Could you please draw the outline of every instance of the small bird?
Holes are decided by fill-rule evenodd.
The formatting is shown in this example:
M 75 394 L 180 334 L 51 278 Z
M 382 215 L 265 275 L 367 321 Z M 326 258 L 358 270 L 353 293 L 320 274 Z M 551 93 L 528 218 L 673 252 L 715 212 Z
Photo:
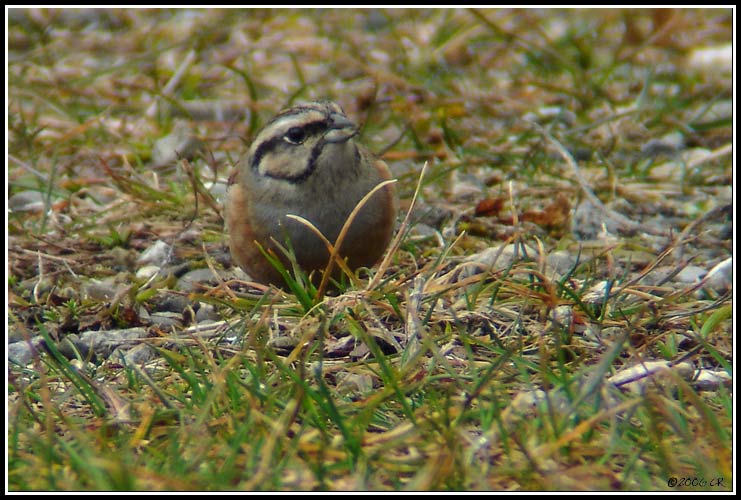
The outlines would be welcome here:
M 301 222 L 288 218 L 289 213 L 309 220 L 333 245 L 350 214 L 361 199 L 380 183 L 391 178 L 387 165 L 357 142 L 358 129 L 337 103 L 326 100 L 299 104 L 281 111 L 258 132 L 245 157 L 239 162 L 230 178 L 225 207 L 225 218 L 231 254 L 235 262 L 257 282 L 285 286 L 283 278 L 259 250 L 258 243 L 265 251 L 272 252 L 290 269 L 288 261 L 274 241 L 287 248 L 292 248 L 299 266 L 307 273 L 314 272 L 314 280 L 327 266 L 330 254 L 322 240 Z M 378 261 L 390 241 L 396 216 L 397 205 L 395 189 L 390 183 L 374 194 L 356 216 L 339 249 L 340 258 L 347 258 L 348 268 L 370 267 Z

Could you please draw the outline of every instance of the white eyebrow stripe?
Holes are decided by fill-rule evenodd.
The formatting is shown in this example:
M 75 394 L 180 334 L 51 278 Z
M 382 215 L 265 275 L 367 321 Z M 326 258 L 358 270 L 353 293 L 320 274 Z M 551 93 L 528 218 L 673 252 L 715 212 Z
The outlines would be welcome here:
M 266 128 L 284 129 L 286 130 L 292 126 L 300 126 L 303 124 L 316 121 L 321 121 L 327 119 L 327 114 L 314 109 L 301 109 L 288 114 L 282 115 L 278 117 L 267 125 Z

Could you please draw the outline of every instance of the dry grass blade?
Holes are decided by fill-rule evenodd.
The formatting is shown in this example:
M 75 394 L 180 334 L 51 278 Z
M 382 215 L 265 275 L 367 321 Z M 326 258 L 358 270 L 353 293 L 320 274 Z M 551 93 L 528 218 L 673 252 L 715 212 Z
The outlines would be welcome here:
M 687 167 L 689 169 L 693 169 L 698 167 L 704 164 L 711 162 L 728 155 L 731 155 L 733 151 L 733 144 L 726 144 L 710 152 L 709 154 L 697 157 L 688 162 Z
M 650 232 L 655 232 L 650 228 L 642 225 L 630 219 L 619 213 L 607 208 L 593 192 L 584 178 L 576 162 L 572 156 L 561 143 L 557 140 L 543 127 L 535 123 L 530 123 L 530 125 L 546 138 L 556 149 L 569 166 L 573 173 L 582 192 L 592 205 L 600 211 L 605 217 L 616 221 L 626 229 L 635 230 L 640 230 Z M 665 234 L 659 231 L 658 235 Z
M 321 238 L 330 253 L 329 261 L 325 269 L 318 290 L 317 288 L 316 303 L 321 302 L 328 285 L 335 263 L 337 263 L 350 278 L 354 279 L 354 274 L 341 259 L 341 248 L 345 238 L 353 222 L 360 211 L 373 196 L 379 191 L 385 187 L 396 182 L 395 178 L 381 182 L 377 185 L 362 198 L 356 205 L 346 220 L 334 244 L 331 244 L 327 238 L 309 221 L 299 216 L 291 214 L 286 216 L 301 223 L 306 226 Z
M 330 254 L 330 263 L 326 269 L 325 267 L 325 275 L 328 270 L 331 271 L 331 264 L 334 255 L 339 254 L 335 250 L 336 246 L 332 244 L 316 226 L 310 221 L 301 216 L 291 214 L 287 214 L 286 217 L 302 224 L 312 231 L 315 235 L 321 239 Z M 335 259 L 337 264 L 347 276 L 356 281 L 354 274 L 347 265 L 347 263 L 342 259 Z
M 393 256 L 398 249 L 404 236 L 409 227 L 412 212 L 417 201 L 427 169 L 428 163 L 425 162 L 421 170 L 410 206 L 394 238 L 388 248 L 384 257 L 375 275 L 366 288 L 366 290 L 371 290 L 375 288 L 389 266 Z
M 160 96 L 155 99 L 145 112 L 146 116 L 153 118 L 156 114 L 162 98 L 169 98 L 186 75 L 188 70 L 196 60 L 197 54 L 195 50 L 191 49 L 186 55 L 171 78 L 168 81 L 160 93 Z

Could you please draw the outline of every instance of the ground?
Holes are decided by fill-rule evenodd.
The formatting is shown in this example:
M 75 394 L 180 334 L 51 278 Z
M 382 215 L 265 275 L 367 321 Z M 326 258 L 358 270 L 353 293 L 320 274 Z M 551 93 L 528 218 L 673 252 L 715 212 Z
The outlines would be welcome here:
M 182 490 L 610 490 L 727 491 L 732 488 L 733 246 L 733 13 L 732 9 L 7 9 L 8 491 Z M 233 265 L 227 250 L 221 205 L 229 174 L 262 124 L 292 102 L 318 98 L 334 98 L 363 128 L 359 139 L 387 162 L 397 180 L 401 210 L 393 243 L 380 265 L 319 291 L 299 272 L 286 291 L 253 283 Z

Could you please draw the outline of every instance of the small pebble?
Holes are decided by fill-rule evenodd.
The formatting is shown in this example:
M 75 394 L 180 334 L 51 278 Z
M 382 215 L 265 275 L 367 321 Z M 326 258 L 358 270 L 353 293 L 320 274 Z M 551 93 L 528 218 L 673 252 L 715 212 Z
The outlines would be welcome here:
M 141 268 L 136 272 L 135 276 L 139 279 L 148 280 L 159 272 L 161 268 L 155 265 L 148 265 Z
M 161 240 L 157 240 L 152 245 L 142 252 L 141 256 L 136 260 L 140 264 L 154 264 L 160 266 L 165 264 L 171 253 L 171 246 Z

